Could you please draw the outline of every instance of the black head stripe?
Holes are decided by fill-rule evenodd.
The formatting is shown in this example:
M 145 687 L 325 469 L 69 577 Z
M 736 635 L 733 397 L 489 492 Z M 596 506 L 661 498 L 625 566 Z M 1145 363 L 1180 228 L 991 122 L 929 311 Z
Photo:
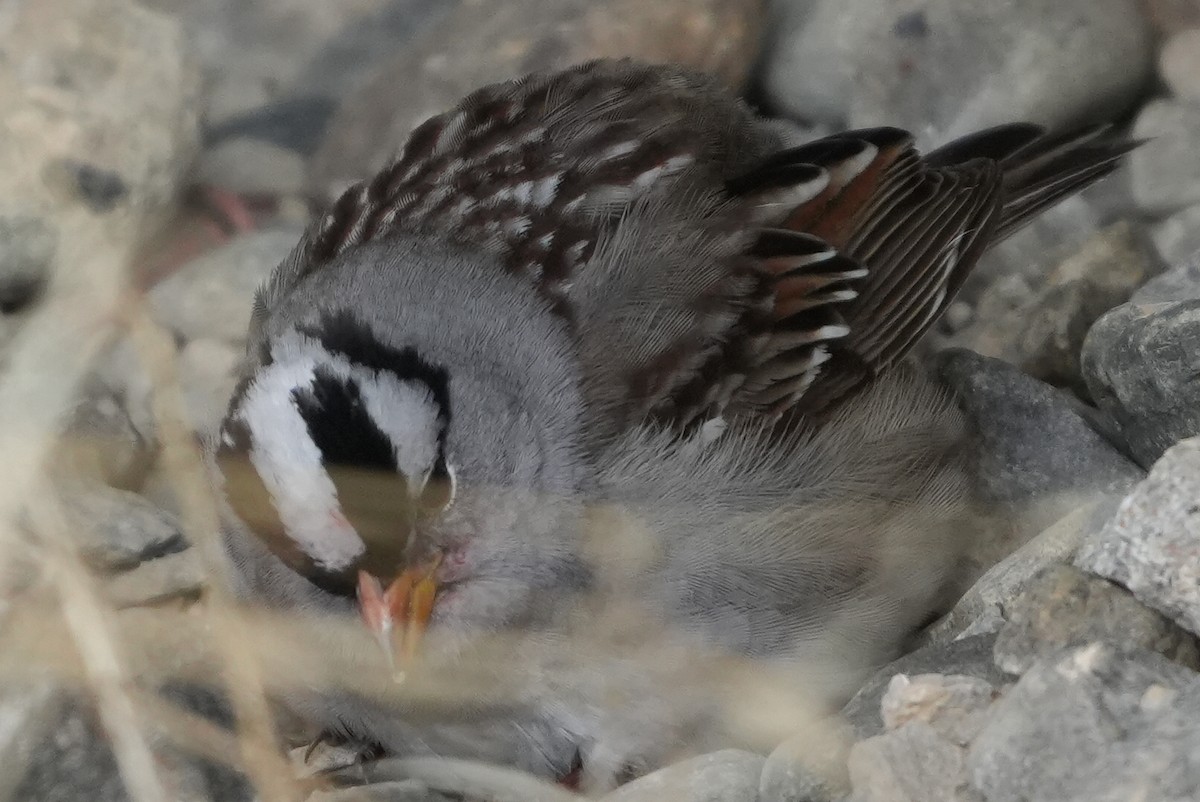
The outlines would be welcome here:
M 357 319 L 347 310 L 323 314 L 318 329 L 300 329 L 301 333 L 318 340 L 327 351 L 343 356 L 350 362 L 374 371 L 385 371 L 402 380 L 420 381 L 428 387 L 442 421 L 442 427 L 439 436 L 439 445 L 443 445 L 445 431 L 451 420 L 451 411 L 447 369 L 423 359 L 414 347 L 395 348 L 380 341 L 365 323 Z
M 316 367 L 311 386 L 304 388 L 297 388 L 292 391 L 292 399 L 305 423 L 312 439 L 320 451 L 325 465 L 346 465 L 392 471 L 396 470 L 395 456 L 392 444 L 369 414 L 363 402 L 359 385 L 352 380 L 342 379 L 323 367 Z
M 341 510 L 367 547 L 359 567 L 380 572 L 395 571 L 402 559 L 407 536 L 409 492 L 404 475 L 398 470 L 393 444 L 367 412 L 357 382 L 334 375 L 327 368 L 317 367 L 310 387 L 293 390 L 292 397 L 334 485 Z

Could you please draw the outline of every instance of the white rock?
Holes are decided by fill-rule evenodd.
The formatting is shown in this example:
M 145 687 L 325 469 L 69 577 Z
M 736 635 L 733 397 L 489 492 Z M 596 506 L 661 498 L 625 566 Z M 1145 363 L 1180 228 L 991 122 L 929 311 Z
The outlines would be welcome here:
M 1200 203 L 1179 211 L 1151 228 L 1151 237 L 1157 253 L 1167 265 L 1179 265 L 1193 260 L 1200 263 Z
M 800 23 L 778 40 L 764 72 L 770 100 L 799 119 L 856 126 L 889 124 L 910 128 L 926 143 L 941 142 L 983 126 L 1020 119 L 1056 125 L 1117 113 L 1136 99 L 1153 66 L 1150 32 L 1137 0 L 1012 0 L 1002 3 L 985 0 L 818 0 L 810 13 L 798 12 Z
M 1173 212 L 1184 207 L 1200 203 L 1200 105 L 1165 99 L 1149 102 L 1138 115 L 1132 134 L 1134 138 L 1150 140 L 1129 155 L 1132 192 L 1137 203 L 1144 210 L 1158 214 Z
M 1163 45 L 1159 58 L 1160 74 L 1167 85 L 1178 98 L 1200 103 L 1200 27 L 1177 32 Z
M 185 340 L 212 338 L 231 343 L 241 343 L 247 334 L 254 293 L 299 240 L 300 232 L 296 227 L 260 231 L 237 238 L 221 248 L 201 256 L 155 286 L 149 294 L 152 313 L 156 320 Z

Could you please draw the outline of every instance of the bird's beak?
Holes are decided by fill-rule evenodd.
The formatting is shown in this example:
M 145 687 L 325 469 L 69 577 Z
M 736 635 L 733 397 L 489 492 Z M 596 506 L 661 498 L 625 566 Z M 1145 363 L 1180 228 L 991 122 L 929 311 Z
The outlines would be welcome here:
M 399 676 L 397 663 L 403 666 L 415 657 L 431 616 L 437 589 L 436 571 L 441 559 L 436 557 L 429 562 L 406 569 L 385 589 L 379 579 L 363 570 L 358 573 L 358 595 L 360 610 L 365 623 L 375 636 L 384 652 L 390 669 Z

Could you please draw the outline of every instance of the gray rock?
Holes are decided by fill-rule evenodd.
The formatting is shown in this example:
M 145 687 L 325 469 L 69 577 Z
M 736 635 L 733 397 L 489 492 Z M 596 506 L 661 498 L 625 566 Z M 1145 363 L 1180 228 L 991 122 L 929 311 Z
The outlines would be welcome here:
M 1142 471 L 1122 455 L 1081 418 L 1062 393 L 1006 364 L 965 350 L 952 350 L 941 355 L 938 374 L 953 388 L 982 441 L 981 489 L 987 499 L 998 503 L 1018 501 L 1054 493 L 1105 490 L 1126 487 L 1144 476 Z
M 38 740 L 27 770 L 13 779 L 18 785 L 11 799 L 26 802 L 74 802 L 85 799 L 91 802 L 127 802 L 129 796 L 125 789 L 109 744 L 94 709 L 73 696 L 64 699 L 48 736 Z M 149 740 L 159 778 L 173 802 L 250 802 L 251 797 L 245 784 L 231 779 L 229 770 L 187 755 L 152 735 Z
M 940 737 L 958 746 L 967 746 L 982 728 L 992 703 L 1000 694 L 994 684 L 978 677 L 959 675 L 930 674 L 914 675 L 897 674 L 892 679 L 881 701 L 881 718 L 887 730 L 896 730 L 915 722 L 929 727 Z
M 980 305 L 982 292 L 1008 277 L 1019 276 L 1028 291 L 1023 301 L 1032 299 L 1034 288 L 1039 287 L 1054 268 L 1081 250 L 1106 222 L 1104 216 L 1092 199 L 1093 193 L 1072 196 L 1035 217 L 1027 226 L 988 250 L 966 278 L 956 298 L 974 307 Z M 1100 185 L 1107 188 L 1111 178 Z
M 102 589 L 104 596 L 110 603 L 119 608 L 158 605 L 168 601 L 192 601 L 198 598 L 207 583 L 207 578 L 195 550 L 186 550 L 146 561 L 134 568 L 106 579 Z
M 1079 353 L 1090 326 L 1105 312 L 1126 300 L 1152 273 L 1151 261 L 1130 224 L 1121 222 L 1091 237 L 1083 246 L 1043 276 L 1019 284 L 1025 293 L 1012 292 L 1013 277 L 990 286 L 980 297 L 973 324 L 958 333 L 948 343 L 1011 362 L 1026 373 L 1054 385 L 1068 387 L 1083 395 L 1087 391 L 1080 373 Z
M 1121 652 L 1100 644 L 1077 648 L 1051 661 L 1039 661 L 996 703 L 992 716 L 969 750 L 967 765 L 972 784 L 990 802 L 1114 802 L 1134 799 L 1175 800 L 1194 799 L 1200 792 L 1200 763 L 1196 759 L 1195 721 L 1200 712 L 1200 683 L 1196 674 L 1154 653 Z
M 236 381 L 235 370 L 241 356 L 241 351 L 229 344 L 218 340 L 205 338 L 193 340 L 185 345 L 179 360 L 180 383 L 183 393 L 189 421 L 195 433 L 206 436 L 215 432 L 223 418 Z
M 51 681 L 37 681 L 25 683 L 6 682 L 0 689 L 0 767 L 0 800 L 20 799 L 12 795 L 15 788 L 36 757 L 36 748 L 49 734 L 62 717 L 65 703 L 61 689 Z
M 426 35 L 447 15 L 455 11 L 460 0 L 387 0 L 371 13 L 359 15 L 322 43 L 312 58 L 306 61 L 293 86 L 298 90 L 320 94 L 335 99 L 343 97 L 367 79 L 375 68 L 392 58 L 397 52 Z
M 65 515 L 82 555 L 92 566 L 108 571 L 125 571 L 143 562 L 182 551 L 187 544 L 176 519 L 134 493 L 94 484 L 76 486 L 62 494 Z
M 1193 633 L 1200 633 L 1200 438 L 1192 438 L 1173 447 L 1155 464 L 1148 477 L 1132 491 L 1106 526 L 1083 543 L 1075 559 L 1075 565 L 1127 587 L 1141 602 L 1166 615 Z
M 1200 262 L 1200 205 L 1193 205 L 1176 213 L 1156 224 L 1149 231 L 1158 255 L 1165 264 L 1172 265 Z
M 75 291 L 89 287 L 97 266 L 125 264 L 127 253 L 157 228 L 173 203 L 198 139 L 195 109 L 199 78 L 175 22 L 127 0 L 47 0 L 34 4 L 8 3 L 3 11 L 4 69 L 0 70 L 0 106 L 5 112 L 4 144 L 0 149 L 0 217 L 3 222 L 0 277 L 0 367 L 6 358 L 4 346 L 24 324 L 28 316 L 11 313 L 30 302 L 49 275 Z M 65 330 L 78 329 L 80 338 L 93 335 L 94 326 L 73 318 L 64 321 Z M 67 362 L 60 373 L 71 376 L 77 368 Z
M 982 635 L 945 643 L 929 644 L 894 661 L 876 672 L 844 707 L 842 713 L 859 738 L 873 737 L 884 731 L 884 724 L 881 715 L 881 701 L 895 675 L 899 674 L 911 675 L 931 674 L 960 675 L 977 678 L 997 687 L 1001 686 L 1010 679 L 993 664 L 994 635 Z
M 38 297 L 48 280 L 56 247 L 57 230 L 51 223 L 43 218 L 20 213 L 0 215 L 0 314 L 10 314 L 23 308 Z
M 777 746 L 766 759 L 759 781 L 758 802 L 835 802 L 844 798 L 849 789 L 846 767 L 846 758 L 853 739 L 849 726 L 840 717 L 820 722 L 807 731 L 796 735 Z
M 1022 373 L 1011 365 L 963 350 L 948 350 L 937 356 L 938 373 L 953 390 L 972 424 L 977 493 L 981 505 L 964 556 L 964 582 L 970 582 L 1073 509 L 1131 485 L 1145 474 L 1078 413 L 1088 411 L 1066 394 Z
M 602 797 L 603 802 L 658 802 L 664 798 L 685 802 L 752 802 L 756 800 L 764 759 L 761 755 L 733 749 L 728 749 L 700 756 L 666 767 L 633 781 Z
M 846 796 L 841 790 L 834 790 L 826 780 L 807 770 L 797 761 L 771 761 L 765 766 L 757 798 L 757 802 L 837 802 Z
M 1144 210 L 1154 213 L 1171 213 L 1184 207 L 1200 203 L 1200 159 L 1195 158 L 1200 146 L 1197 138 L 1200 127 L 1200 105 L 1167 99 L 1158 99 L 1147 104 L 1138 115 L 1132 134 L 1136 138 L 1153 139 L 1130 154 L 1131 185 L 1135 199 Z
M 951 611 L 926 631 L 928 643 L 942 643 L 976 634 L 998 632 L 1006 621 L 1006 609 L 1025 590 L 1036 575 L 1049 565 L 1070 561 L 1086 533 L 1099 530 L 1115 510 L 1119 499 L 1114 495 L 1085 504 L 1073 510 L 987 570 L 960 598 Z
M 55 228 L 63 224 L 61 213 L 85 210 L 101 216 L 122 241 L 137 240 L 159 221 L 174 199 L 198 141 L 196 111 L 200 78 L 176 21 L 127 0 L 47 0 L 34 6 L 18 3 L 5 16 L 6 68 L 0 76 L 0 102 L 13 124 L 6 128 L 6 145 L 0 152 L 0 196 L 53 221 Z M 60 245 L 71 240 L 75 230 L 57 230 L 52 234 Z M 84 265 L 64 263 L 56 267 L 68 272 L 83 269 Z
M 298 88 L 332 97 L 349 90 L 372 64 L 405 46 L 412 35 L 421 30 L 429 9 L 453 4 L 426 0 L 357 0 L 352 3 L 314 3 L 303 0 L 205 0 L 146 0 L 147 4 L 178 15 L 197 51 L 209 89 L 204 100 L 204 117 L 209 126 L 217 126 L 231 117 L 263 104 L 291 96 Z
M 300 239 L 300 229 L 280 228 L 245 235 L 191 262 L 153 288 L 149 294 L 151 310 L 156 320 L 185 340 L 212 338 L 235 344 L 244 341 L 249 323 L 254 292 Z
M 1131 298 L 1132 303 L 1142 305 L 1158 304 L 1181 300 L 1200 299 L 1200 252 L 1194 258 L 1155 277 L 1141 287 Z
M 462 798 L 441 794 L 431 789 L 425 784 L 416 780 L 385 782 L 330 791 L 318 791 L 307 797 L 305 802 L 443 802 L 456 802 Z
M 1177 32 L 1166 41 L 1159 54 L 1159 72 L 1164 81 L 1175 96 L 1193 102 L 1200 102 L 1200 27 Z
M 1171 444 L 1200 433 L 1200 384 L 1195 380 L 1200 373 L 1200 298 L 1172 303 L 1149 304 L 1127 303 L 1112 310 L 1096 321 L 1085 341 L 1081 358 L 1083 373 L 1093 399 L 1116 423 L 1131 455 L 1143 465 L 1151 465 Z
M 85 378 L 59 449 L 59 463 L 78 475 L 95 477 L 105 484 L 126 489 L 137 489 L 145 479 L 157 452 L 157 434 L 151 406 L 151 383 L 130 340 L 123 337 L 97 359 L 92 370 Z
M 1135 0 L 1106 0 L 1090 3 L 1023 0 L 999 4 L 978 0 L 931 0 L 882 3 L 875 0 L 819 0 L 795 34 L 777 44 L 765 69 L 765 86 L 772 102 L 793 116 L 834 124 L 847 121 L 853 126 L 890 124 L 910 128 L 926 143 L 939 142 L 984 126 L 1021 118 L 1057 126 L 1099 116 L 1109 117 L 1135 100 L 1153 66 L 1150 31 Z
M 1004 611 L 998 604 L 990 603 L 983 607 L 979 613 L 969 619 L 965 627 L 948 639 L 954 640 L 981 635 L 991 635 L 997 633 L 1005 623 Z M 1024 550 L 1025 546 L 1018 550 L 1018 552 Z M 934 638 L 930 638 L 930 642 L 934 642 Z M 1036 538 L 1032 542 L 1036 542 Z
M 1098 642 L 1155 652 L 1193 669 L 1200 669 L 1200 645 L 1195 637 L 1158 613 L 1144 606 L 1123 588 L 1067 565 L 1053 565 L 1032 580 L 1026 590 L 1008 609 L 1008 622 L 999 633 L 994 650 L 997 666 L 1011 674 L 1021 674 L 1039 659 L 1051 657 L 1068 648 Z
M 966 799 L 960 791 L 967 785 L 966 770 L 966 750 L 943 738 L 929 726 L 918 720 L 890 732 L 861 741 L 852 748 L 848 763 L 853 791 L 852 802 L 962 802 Z
M 1200 2 L 1196 0 L 1144 0 L 1147 14 L 1156 31 L 1165 36 L 1169 36 L 1183 29 L 1200 27 Z
M 296 151 L 270 142 L 248 137 L 227 138 L 203 153 L 196 168 L 196 180 L 201 183 L 227 189 L 240 194 L 256 196 L 294 196 L 304 192 L 307 166 L 302 155 Z
M 84 712 L 77 704 L 62 704 L 48 738 L 40 739 L 27 771 L 15 779 L 19 784 L 13 799 L 43 802 L 67 802 L 71 800 L 86 799 L 98 802 L 124 802 L 128 800 L 114 760 L 97 723 L 92 715 Z
M 392 157 L 414 127 L 429 116 L 444 111 L 478 87 L 536 70 L 560 68 L 600 56 L 630 56 L 652 62 L 674 62 L 711 72 L 732 88 L 741 88 L 755 60 L 764 20 L 764 3 L 759 0 L 665 0 L 653 4 L 635 0 L 512 0 L 491 5 L 486 15 L 473 3 L 458 4 L 409 48 L 398 50 L 394 58 L 380 65 L 340 106 L 313 161 L 310 177 L 313 194 L 326 196 L 379 169 Z
M 392 793 L 406 794 L 412 783 L 418 783 L 429 789 L 431 802 L 447 797 L 458 802 L 467 800 L 484 799 L 500 802 L 573 802 L 577 796 L 558 785 L 516 769 L 468 760 L 436 757 L 410 757 L 406 758 L 384 758 L 364 763 L 358 761 L 356 766 L 340 774 L 328 775 L 335 779 L 359 783 L 357 788 L 365 792 L 365 796 L 354 797 L 347 794 L 339 798 L 339 802 L 389 800 Z M 385 796 L 373 796 L 375 789 L 384 790 Z M 407 787 L 395 788 L 395 783 L 409 783 Z M 694 761 L 687 761 L 679 766 L 690 766 Z M 704 762 L 698 758 L 698 767 L 703 767 Z

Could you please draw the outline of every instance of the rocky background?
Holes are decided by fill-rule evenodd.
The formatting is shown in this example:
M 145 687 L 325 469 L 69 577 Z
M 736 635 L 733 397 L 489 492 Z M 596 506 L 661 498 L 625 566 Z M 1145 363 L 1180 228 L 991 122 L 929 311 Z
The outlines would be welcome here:
M 87 693 L 27 659 L 11 638 L 0 655 L 0 800 L 250 799 L 250 785 L 224 764 L 221 738 L 232 717 L 223 700 L 190 698 L 192 747 L 178 749 L 164 724 L 147 736 L 133 724 L 130 681 L 105 638 L 150 608 L 191 617 L 215 593 L 206 542 L 184 536 L 211 526 L 190 491 L 198 477 L 190 437 L 219 421 L 247 323 L 251 293 L 294 243 L 311 210 L 386 159 L 412 125 L 482 83 L 602 54 L 684 62 L 712 71 L 765 111 L 789 118 L 805 136 L 878 123 L 905 126 L 929 146 L 985 125 L 1023 118 L 1056 126 L 1111 118 L 1147 142 L 1114 178 L 1061 205 L 987 256 L 924 349 L 979 429 L 979 489 L 995 511 L 995 533 L 972 552 L 973 581 L 954 609 L 924 632 L 916 650 L 878 672 L 831 725 L 828 755 L 814 755 L 811 737 L 764 755 L 725 750 L 635 781 L 610 797 L 627 802 L 665 798 L 773 802 L 1072 802 L 1200 799 L 1200 219 L 1200 0 L 282 0 L 0 0 L 0 455 L 0 631 L 51 632 L 17 627 L 24 599 L 40 595 L 95 614 L 65 617 Z M 568 799 L 568 793 L 420 766 L 364 795 L 320 789 L 313 800 L 459 798 Z

